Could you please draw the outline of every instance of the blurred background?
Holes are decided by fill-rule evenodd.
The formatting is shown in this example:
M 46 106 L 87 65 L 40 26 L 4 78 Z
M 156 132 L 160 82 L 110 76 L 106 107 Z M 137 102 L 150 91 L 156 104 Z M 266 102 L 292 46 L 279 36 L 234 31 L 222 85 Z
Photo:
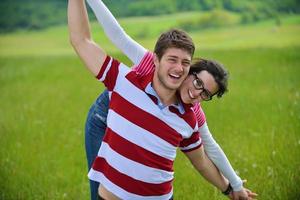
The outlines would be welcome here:
M 106 0 L 105 3 L 117 18 L 126 32 L 138 42 L 148 49 L 153 50 L 154 45 L 161 32 L 173 27 L 186 30 L 193 38 L 197 48 L 195 56 L 218 60 L 226 66 L 230 72 L 229 91 L 224 97 L 202 105 L 206 114 L 207 122 L 214 137 L 223 149 L 237 173 L 244 179 L 248 180 L 246 186 L 259 194 L 258 199 L 269 200 L 293 200 L 300 199 L 300 44 L 300 1 L 296 0 L 162 0 Z M 97 97 L 103 90 L 103 85 L 98 83 L 85 68 L 74 52 L 69 42 L 67 26 L 67 0 L 0 0 L 0 7 L 0 200 L 29 199 L 89 199 L 89 192 L 84 145 L 84 123 L 89 108 Z M 200 177 L 180 151 L 175 162 L 175 199 L 226 199 L 220 192 Z M 111 44 L 96 21 L 93 14 L 89 9 L 93 38 L 110 54 L 129 65 L 130 61 L 116 48 Z

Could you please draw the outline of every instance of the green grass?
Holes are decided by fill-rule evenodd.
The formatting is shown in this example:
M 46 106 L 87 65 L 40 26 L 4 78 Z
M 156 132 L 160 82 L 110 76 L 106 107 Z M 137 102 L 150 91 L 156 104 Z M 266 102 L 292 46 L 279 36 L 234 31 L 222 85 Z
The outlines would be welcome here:
M 222 27 L 217 30 L 213 29 L 200 30 L 195 32 L 190 32 L 198 49 L 198 50 L 217 49 L 236 49 L 261 48 L 282 48 L 299 45 L 299 16 L 289 15 L 281 18 L 282 25 L 277 27 L 274 20 L 263 21 L 257 24 L 252 24 L 245 26 Z M 68 31 L 66 26 L 60 26 L 37 32 L 20 31 L 10 34 L 0 35 L 0 56 L 26 56 L 67 55 L 74 55 L 74 51 L 70 48 L 68 36 Z M 196 18 L 204 14 L 192 12 L 182 14 L 154 17 L 141 17 L 120 19 L 120 23 L 127 33 L 148 49 L 153 49 L 155 41 L 161 32 L 173 27 L 177 27 L 178 21 L 183 20 Z M 97 23 L 91 23 L 93 36 L 97 42 L 103 44 L 103 48 L 108 52 L 117 53 L 119 52 L 108 40 Z M 139 37 L 145 33 L 145 37 Z
M 299 158 L 300 148 L 300 126 L 299 122 L 300 118 L 300 81 L 299 48 L 288 48 L 286 49 L 263 49 L 232 51 L 215 51 L 207 52 L 207 57 L 215 57 L 225 63 L 231 71 L 230 91 L 224 98 L 208 103 L 203 103 L 210 128 L 216 139 L 222 146 L 232 163 L 235 169 L 239 172 L 240 176 L 248 180 L 247 186 L 260 194 L 260 199 L 296 199 L 292 196 L 300 194 L 298 186 L 300 182 L 300 162 Z M 215 196 L 215 199 L 220 199 L 217 191 L 206 188 L 207 184 L 199 189 L 199 184 L 195 184 L 194 191 L 208 198 L 208 196 Z M 198 177 L 191 170 L 188 176 L 185 170 L 185 174 L 179 173 L 180 181 L 184 179 L 189 182 L 197 182 Z M 185 169 L 187 164 L 190 168 L 191 166 L 186 163 L 178 162 L 177 168 Z M 180 190 L 174 191 L 180 194 L 184 197 Z M 196 199 L 194 196 L 189 199 Z M 177 182 L 180 189 L 180 183 Z
M 68 35 L 66 27 L 58 27 L 39 32 L 22 32 L 6 35 L 0 35 L 0 157 L 0 200 L 27 199 L 88 199 L 89 193 L 84 146 L 84 122 L 89 107 L 104 87 L 93 79 L 76 56 L 68 43 Z M 248 180 L 247 186 L 259 194 L 259 199 L 267 200 L 282 199 L 298 199 L 300 195 L 300 122 L 300 42 L 298 38 L 300 20 L 300 16 L 289 16 L 282 19 L 282 27 L 275 27 L 273 20 L 251 25 L 200 31 L 191 33 L 198 47 L 196 55 L 217 59 L 226 65 L 230 72 L 230 91 L 221 99 L 217 99 L 209 103 L 203 103 L 209 126 L 215 138 L 225 151 L 232 164 L 242 177 Z M 200 177 L 180 151 L 175 162 L 175 199 L 227 199 Z M 151 49 L 159 32 L 164 29 L 176 25 L 176 16 L 165 16 L 160 18 L 133 18 L 120 20 L 130 34 L 139 36 L 135 21 L 151 28 L 148 37 L 138 39 L 142 44 Z M 129 63 L 106 39 L 104 47 L 116 57 Z M 93 31 L 97 41 L 105 39 L 97 25 L 93 23 Z M 179 17 L 194 17 L 195 13 L 187 13 Z M 171 23 L 166 25 L 162 23 L 153 26 L 158 21 Z

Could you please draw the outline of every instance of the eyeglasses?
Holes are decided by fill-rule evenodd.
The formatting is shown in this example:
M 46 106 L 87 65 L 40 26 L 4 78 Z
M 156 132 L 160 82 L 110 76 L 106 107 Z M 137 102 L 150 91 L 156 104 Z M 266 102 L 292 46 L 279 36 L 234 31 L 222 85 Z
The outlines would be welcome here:
M 197 73 L 195 72 L 193 72 L 193 74 L 195 78 L 193 81 L 193 83 L 194 87 L 198 90 L 203 90 L 200 93 L 201 98 L 205 101 L 210 101 L 212 99 L 213 95 L 208 90 L 204 88 L 204 84 L 202 80 L 198 78 Z

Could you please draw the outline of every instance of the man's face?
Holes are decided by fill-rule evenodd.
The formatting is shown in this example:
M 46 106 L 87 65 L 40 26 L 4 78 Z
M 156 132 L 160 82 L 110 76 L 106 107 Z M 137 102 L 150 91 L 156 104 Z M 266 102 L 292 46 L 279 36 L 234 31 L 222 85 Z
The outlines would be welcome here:
M 203 92 L 205 89 L 208 94 L 215 94 L 218 90 L 218 86 L 214 78 L 209 72 L 205 71 L 202 71 L 197 74 L 196 73 L 197 78 L 201 80 L 203 84 L 202 85 L 202 89 L 198 89 L 201 87 L 196 88 L 197 86 L 195 88 L 195 81 L 196 77 L 192 74 L 187 77 L 182 84 L 179 90 L 180 95 L 183 102 L 187 104 L 195 104 L 200 102 L 204 100 L 203 97 L 205 96 L 205 92 Z M 199 94 L 203 93 L 202 94 L 202 95 Z
M 156 73 L 159 86 L 165 88 L 163 89 L 172 90 L 177 90 L 180 86 L 187 76 L 190 68 L 191 62 L 191 55 L 187 52 L 181 49 L 175 48 L 170 48 L 166 50 L 160 61 L 155 55 L 154 60 L 154 62 L 156 67 L 155 71 Z

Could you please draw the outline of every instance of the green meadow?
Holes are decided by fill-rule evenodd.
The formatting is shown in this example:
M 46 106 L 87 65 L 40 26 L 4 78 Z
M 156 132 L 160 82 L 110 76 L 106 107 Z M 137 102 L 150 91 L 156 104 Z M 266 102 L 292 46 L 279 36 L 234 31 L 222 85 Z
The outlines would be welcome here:
M 103 85 L 96 81 L 86 69 L 74 52 L 69 42 L 67 26 L 60 26 L 37 32 L 23 31 L 0 35 L 0 200 L 50 199 L 89 199 L 89 190 L 84 145 L 84 124 L 88 109 L 103 89 Z M 244 179 L 248 180 L 245 186 L 258 193 L 261 200 L 295 200 L 300 198 L 300 35 L 300 15 L 281 16 L 280 27 L 272 20 L 249 25 L 234 25 L 216 29 L 196 30 L 189 32 L 197 45 L 196 57 L 215 59 L 223 63 L 230 72 L 229 92 L 222 98 L 203 104 L 210 130 L 228 157 L 237 173 Z M 198 200 L 227 199 L 219 191 L 205 181 L 194 169 L 182 153 L 178 152 L 175 165 L 174 199 Z M 121 24 L 130 35 L 151 51 L 161 31 L 177 26 L 179 20 L 190 19 L 198 15 L 196 12 L 168 16 L 129 18 L 120 19 Z M 93 37 L 111 54 L 127 64 L 132 64 L 108 41 L 96 22 L 92 24 Z

